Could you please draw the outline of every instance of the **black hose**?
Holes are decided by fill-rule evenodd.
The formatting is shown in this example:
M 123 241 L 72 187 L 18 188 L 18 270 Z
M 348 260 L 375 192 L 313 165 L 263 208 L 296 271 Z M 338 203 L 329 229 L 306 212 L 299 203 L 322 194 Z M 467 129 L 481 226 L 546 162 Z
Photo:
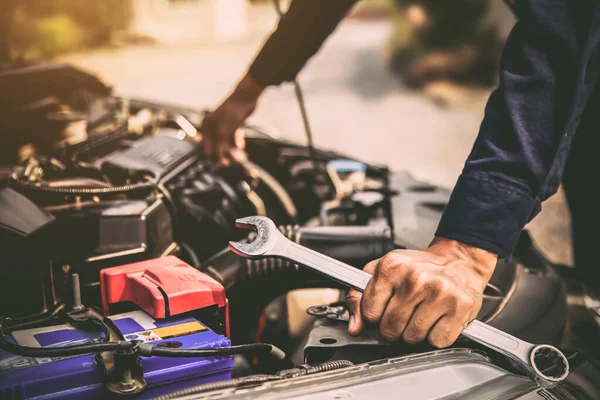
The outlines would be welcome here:
M 285 353 L 274 345 L 262 343 L 249 344 L 218 348 L 198 349 L 183 349 L 179 348 L 175 349 L 155 347 L 151 345 L 143 344 L 139 344 L 140 355 L 148 357 L 157 356 L 162 357 L 185 358 L 217 356 L 225 356 L 241 354 L 256 354 L 258 353 L 269 354 L 282 361 L 285 357 Z
M 18 189 L 23 189 L 42 193 L 68 195 L 92 195 L 115 194 L 124 193 L 142 190 L 155 189 L 157 184 L 150 182 L 143 182 L 134 184 L 108 187 L 81 188 L 77 187 L 54 187 L 31 182 L 26 182 L 15 179 L 12 179 L 12 184 L 17 186 Z
M 201 263 L 199 258 L 197 254 L 194 250 L 188 243 L 184 242 L 180 242 L 180 246 L 184 252 L 185 253 L 185 257 L 181 257 L 196 269 L 200 269 L 201 267 Z

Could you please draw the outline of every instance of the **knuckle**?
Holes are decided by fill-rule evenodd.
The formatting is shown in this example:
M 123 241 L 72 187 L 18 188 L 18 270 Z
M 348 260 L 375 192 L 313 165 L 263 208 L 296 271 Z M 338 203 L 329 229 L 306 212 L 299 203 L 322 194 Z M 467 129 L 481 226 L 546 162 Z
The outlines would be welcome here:
M 410 266 L 406 266 L 404 270 L 404 283 L 408 291 L 413 291 L 421 287 L 426 283 L 426 278 L 424 273 L 420 273 L 416 268 Z
M 448 304 L 449 309 L 453 311 L 458 313 L 465 312 L 469 311 L 475 307 L 475 301 L 472 296 L 464 292 L 459 291 L 455 291 L 450 293 L 447 299 L 446 304 Z
M 446 330 L 441 333 L 437 335 L 431 335 L 428 339 L 429 343 L 434 347 L 439 348 L 444 348 L 452 345 L 455 340 L 454 334 L 448 330 Z
M 366 272 L 368 272 L 372 274 L 377 270 L 378 265 L 380 261 L 379 260 L 375 260 L 366 264 L 363 269 Z
M 427 280 L 427 282 L 425 285 L 426 290 L 430 295 L 437 296 L 443 295 L 447 293 L 451 292 L 450 284 L 447 280 L 438 276 Z
M 463 293 L 459 295 L 458 300 L 458 305 L 462 308 L 466 309 L 470 309 L 474 307 L 475 305 L 475 299 L 470 295 L 466 293 Z
M 419 332 L 423 329 L 425 322 L 422 318 L 418 317 L 414 318 L 411 324 L 412 329 L 417 332 Z
M 400 336 L 397 331 L 389 327 L 381 327 L 380 329 L 380 333 L 381 335 L 386 341 L 393 342 L 398 340 Z
M 402 337 L 404 341 L 410 344 L 416 344 L 422 341 L 423 340 L 423 336 L 420 329 L 417 327 L 415 323 L 410 323 L 412 324 L 408 327 L 406 329 L 403 333 Z
M 364 304 L 365 303 L 361 304 L 361 313 L 363 317 L 367 322 L 372 323 L 378 323 L 381 318 L 381 314 L 376 310 L 372 307 L 368 306 L 369 305 L 365 306 Z
M 377 275 L 381 278 L 388 280 L 393 279 L 397 274 L 398 264 L 394 261 L 394 257 L 392 253 L 388 253 L 388 255 L 384 256 L 378 265 L 376 271 Z

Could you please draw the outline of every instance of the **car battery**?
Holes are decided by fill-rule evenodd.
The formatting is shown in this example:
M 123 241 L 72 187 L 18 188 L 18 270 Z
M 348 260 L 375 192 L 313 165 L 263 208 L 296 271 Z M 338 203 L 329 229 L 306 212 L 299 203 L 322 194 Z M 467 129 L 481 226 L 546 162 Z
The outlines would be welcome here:
M 0 399 L 9 399 L 13 400 L 33 398 L 44 399 L 104 398 L 109 394 L 104 390 L 102 371 L 95 364 L 94 354 L 63 358 L 37 358 L 17 356 L 0 351 Z M 143 311 L 135 311 L 110 317 L 127 339 L 169 348 L 210 348 L 230 346 L 229 338 L 216 333 L 195 318 L 185 316 L 156 320 Z M 221 380 L 230 379 L 234 361 L 231 356 L 218 357 L 184 358 L 142 357 L 144 376 L 148 385 L 146 389 L 139 398 L 149 398 L 169 392 L 196 385 Z M 69 325 L 37 328 L 12 332 L 7 339 L 17 344 L 34 347 L 60 347 L 99 342 L 103 339 L 96 333 L 78 330 Z
M 101 283 L 105 306 L 119 302 L 126 301 L 132 311 L 108 315 L 127 340 L 172 349 L 193 349 L 226 347 L 232 345 L 228 337 L 215 331 L 199 316 L 212 308 L 227 318 L 227 304 L 223 286 L 175 257 L 165 257 L 101 271 Z M 102 369 L 96 363 L 94 354 L 65 357 L 40 358 L 17 356 L 0 350 L 0 400 L 100 398 L 110 397 L 105 388 Z M 141 357 L 143 375 L 148 387 L 135 398 L 150 398 L 200 384 L 230 379 L 233 366 L 233 356 L 181 358 L 157 357 Z M 5 336 L 8 341 L 22 346 L 52 348 L 101 342 L 105 339 L 102 333 L 80 330 L 69 324 L 63 324 L 13 331 Z M 223 332 L 228 331 L 228 321 L 224 320 L 221 325 Z M 161 287 L 155 294 L 155 287 Z

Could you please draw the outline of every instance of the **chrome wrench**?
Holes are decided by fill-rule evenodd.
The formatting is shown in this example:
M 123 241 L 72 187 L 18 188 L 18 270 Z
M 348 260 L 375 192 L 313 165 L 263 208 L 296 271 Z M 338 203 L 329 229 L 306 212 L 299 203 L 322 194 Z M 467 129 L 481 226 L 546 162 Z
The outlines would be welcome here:
M 363 292 L 373 275 L 293 242 L 286 238 L 269 218 L 258 216 L 240 218 L 236 222 L 237 227 L 256 230 L 257 234 L 256 238 L 250 243 L 242 242 L 230 242 L 229 247 L 233 252 L 242 257 L 253 259 L 268 258 L 280 258 L 308 268 L 344 285 L 348 286 Z M 479 321 L 473 320 L 462 330 L 462 335 L 485 346 L 509 357 L 523 366 L 530 377 L 543 387 L 550 388 L 565 380 L 569 373 L 569 363 L 566 357 L 560 350 L 553 346 L 544 344 L 536 345 L 522 340 Z

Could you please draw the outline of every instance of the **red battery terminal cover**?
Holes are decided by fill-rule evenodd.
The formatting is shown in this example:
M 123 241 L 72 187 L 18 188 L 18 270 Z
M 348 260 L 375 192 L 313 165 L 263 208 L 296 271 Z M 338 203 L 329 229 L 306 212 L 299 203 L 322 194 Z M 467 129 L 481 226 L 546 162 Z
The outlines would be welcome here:
M 230 331 L 228 305 L 224 287 L 212 278 L 174 256 L 168 256 L 160 258 L 100 270 L 100 282 L 103 308 L 105 313 L 109 316 L 109 305 L 120 302 L 129 301 L 134 303 L 156 319 L 160 319 L 216 305 L 220 309 L 224 308 L 227 337 Z

